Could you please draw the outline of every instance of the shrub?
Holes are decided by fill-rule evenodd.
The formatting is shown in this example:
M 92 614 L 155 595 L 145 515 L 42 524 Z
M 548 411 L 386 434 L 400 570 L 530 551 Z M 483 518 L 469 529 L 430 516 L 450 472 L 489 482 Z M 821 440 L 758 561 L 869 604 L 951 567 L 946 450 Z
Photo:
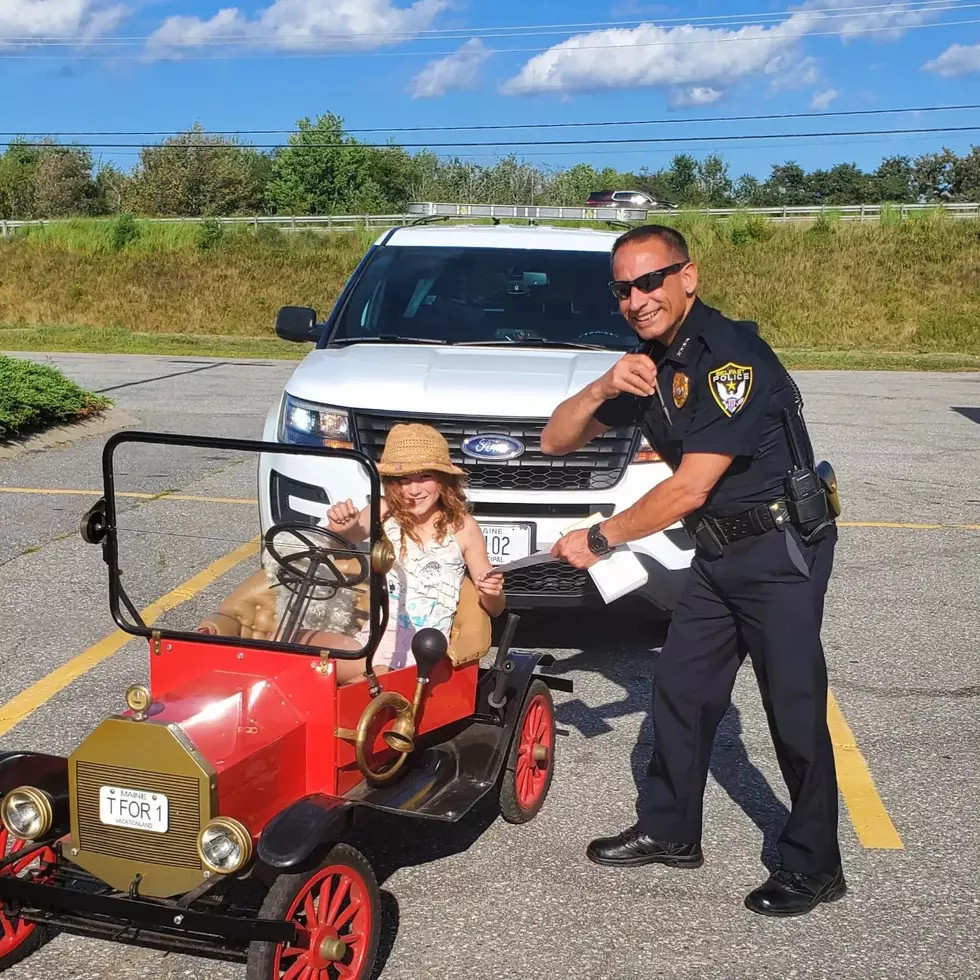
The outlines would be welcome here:
M 117 252 L 121 251 L 131 243 L 139 239 L 141 232 L 140 228 L 133 214 L 129 213 L 122 213 L 111 224 L 109 236 L 110 250 Z
M 21 434 L 27 430 L 35 430 L 82 418 L 98 412 L 109 404 L 107 400 L 82 389 L 55 368 L 21 359 L 0 355 L 0 438 L 4 439 Z
M 221 244 L 224 233 L 224 226 L 214 218 L 207 218 L 198 225 L 196 237 L 196 244 L 199 251 L 208 252 L 215 250 Z

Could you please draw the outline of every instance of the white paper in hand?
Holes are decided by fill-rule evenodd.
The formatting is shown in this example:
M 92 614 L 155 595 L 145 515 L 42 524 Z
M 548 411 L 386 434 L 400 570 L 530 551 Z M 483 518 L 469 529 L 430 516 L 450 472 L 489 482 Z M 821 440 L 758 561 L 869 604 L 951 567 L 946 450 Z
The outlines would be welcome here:
M 488 574 L 502 573 L 549 562 L 554 562 L 558 560 L 548 551 L 540 551 L 508 563 L 493 566 Z
M 620 545 L 589 568 L 590 575 L 605 603 L 608 604 L 644 585 L 648 579 L 648 573 L 628 545 Z M 603 520 L 603 515 L 595 514 L 563 529 L 563 535 L 573 530 L 586 528 Z

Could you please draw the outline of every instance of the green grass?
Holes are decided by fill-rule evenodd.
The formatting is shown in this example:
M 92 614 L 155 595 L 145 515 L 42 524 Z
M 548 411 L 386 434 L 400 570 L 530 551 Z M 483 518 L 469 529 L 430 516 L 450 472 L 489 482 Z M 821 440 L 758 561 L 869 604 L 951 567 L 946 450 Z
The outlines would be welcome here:
M 182 334 L 139 333 L 118 328 L 80 328 L 61 326 L 22 328 L 0 326 L 0 350 L 174 355 L 227 358 L 299 360 L 313 348 L 313 344 L 297 344 L 274 339 L 199 336 Z M 980 355 L 856 350 L 847 351 L 777 348 L 777 352 L 790 370 L 853 370 L 980 371 Z
M 0 326 L 0 351 L 45 351 L 49 352 L 178 355 L 210 357 L 298 360 L 313 348 L 312 344 L 291 343 L 274 338 L 227 337 L 184 334 L 142 333 L 120 328 L 100 328 L 51 325 L 25 328 Z
M 52 426 L 85 418 L 99 413 L 111 403 L 107 400 L 84 390 L 69 380 L 55 368 L 20 359 L 0 355 L 0 440 L 43 430 Z
M 312 306 L 325 317 L 353 268 L 380 231 L 279 230 L 270 226 L 225 228 L 181 222 L 155 224 L 120 218 L 53 222 L 0 241 L 0 323 L 15 329 L 0 332 L 0 349 L 79 350 L 296 358 L 308 348 L 276 341 L 273 326 L 277 310 L 284 305 Z M 778 224 L 760 216 L 740 214 L 726 219 L 674 212 L 658 218 L 683 230 L 700 270 L 701 297 L 730 316 L 758 321 L 763 336 L 797 366 L 849 367 L 870 365 L 975 370 L 980 348 L 980 221 L 957 219 L 942 211 L 928 211 L 877 222 L 845 222 L 831 214 L 808 223 Z

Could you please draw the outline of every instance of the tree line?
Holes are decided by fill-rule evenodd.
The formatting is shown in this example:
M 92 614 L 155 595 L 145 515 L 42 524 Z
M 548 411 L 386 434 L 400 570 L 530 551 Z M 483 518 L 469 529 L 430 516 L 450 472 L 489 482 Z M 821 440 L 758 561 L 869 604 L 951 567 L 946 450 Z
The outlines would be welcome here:
M 980 200 L 980 146 L 961 156 L 947 148 L 915 157 L 904 155 L 885 157 L 873 172 L 865 172 L 851 162 L 809 172 L 794 161 L 774 165 L 765 181 L 746 173 L 734 179 L 722 156 L 675 155 L 667 168 L 624 171 L 579 163 L 563 169 L 541 168 L 508 155 L 489 166 L 440 156 L 428 150 L 412 153 L 397 145 L 373 146 L 346 133 L 341 118 L 330 113 L 313 120 L 303 118 L 284 146 L 265 152 L 235 137 L 211 136 L 199 125 L 141 150 L 137 164 L 128 172 L 110 163 L 96 162 L 91 147 L 48 140 L 14 140 L 0 156 L 0 218 L 18 220 L 129 213 L 143 216 L 184 217 L 271 214 L 401 214 L 409 201 L 428 201 L 581 206 L 593 190 L 640 189 L 661 200 L 681 205 L 708 206 L 853 205 L 867 203 L 925 203 Z

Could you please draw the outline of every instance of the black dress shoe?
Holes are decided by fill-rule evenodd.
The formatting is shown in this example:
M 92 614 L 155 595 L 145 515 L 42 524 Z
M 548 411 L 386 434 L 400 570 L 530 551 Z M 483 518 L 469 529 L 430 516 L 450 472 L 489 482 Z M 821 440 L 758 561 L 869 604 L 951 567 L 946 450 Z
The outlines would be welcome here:
M 845 895 L 847 888 L 842 869 L 838 868 L 831 872 L 811 875 L 783 870 L 775 871 L 767 881 L 748 895 L 745 900 L 746 908 L 761 914 L 781 917 L 805 914 L 822 902 L 837 901 Z
M 686 868 L 697 868 L 703 864 L 703 856 L 700 844 L 668 842 L 639 833 L 635 825 L 615 836 L 593 840 L 587 848 L 587 857 L 595 863 L 606 866 L 630 867 L 658 863 L 671 867 Z

